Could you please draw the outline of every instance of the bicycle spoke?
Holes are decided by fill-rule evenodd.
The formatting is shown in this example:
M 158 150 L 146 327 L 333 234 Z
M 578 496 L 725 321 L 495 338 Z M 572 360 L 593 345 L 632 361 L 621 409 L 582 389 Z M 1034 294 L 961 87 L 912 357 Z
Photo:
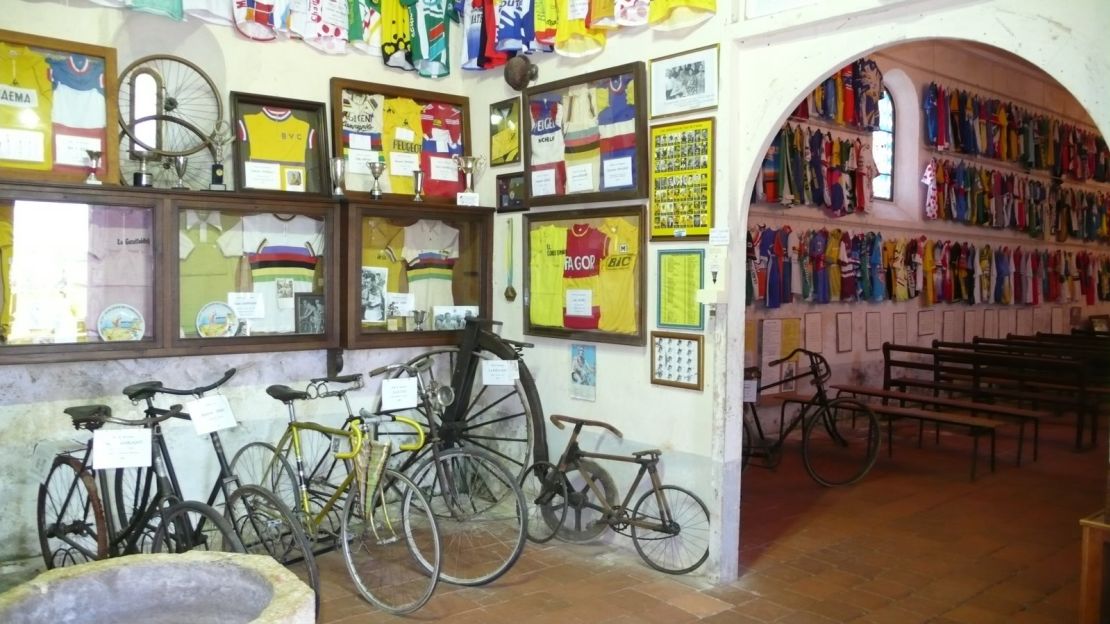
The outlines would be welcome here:
M 510 456 L 482 443 L 474 441 L 474 437 L 482 437 L 480 436 L 475 436 L 467 438 L 470 443 L 507 460 L 516 465 L 523 467 L 523 463 L 515 458 Z M 487 440 L 491 438 L 483 438 Z
M 482 422 L 474 425 L 467 426 L 462 429 L 465 432 L 481 427 L 502 422 L 521 417 L 526 416 L 526 412 L 519 412 L 517 413 L 511 414 L 495 419 Z M 467 422 L 471 421 L 473 419 L 467 419 Z M 521 440 L 526 442 L 529 440 L 525 439 Z

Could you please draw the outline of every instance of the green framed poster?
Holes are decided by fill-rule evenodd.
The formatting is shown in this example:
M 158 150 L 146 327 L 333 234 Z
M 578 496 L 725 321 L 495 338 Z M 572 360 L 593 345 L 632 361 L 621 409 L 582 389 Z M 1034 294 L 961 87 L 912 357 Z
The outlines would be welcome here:
M 658 326 L 664 328 L 689 329 L 700 330 L 704 329 L 704 304 L 697 302 L 697 292 L 704 287 L 704 273 L 705 251 L 701 249 L 682 249 L 680 250 L 658 250 L 657 255 L 658 261 L 657 316 Z

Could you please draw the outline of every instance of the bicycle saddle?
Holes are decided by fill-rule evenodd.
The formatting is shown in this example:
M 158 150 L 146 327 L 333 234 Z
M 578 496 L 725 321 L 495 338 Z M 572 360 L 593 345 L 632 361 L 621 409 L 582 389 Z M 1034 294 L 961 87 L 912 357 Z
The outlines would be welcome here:
M 128 386 L 123 389 L 123 393 L 132 401 L 144 400 L 153 397 L 163 385 L 161 381 L 148 381 L 134 384 Z
M 309 397 L 308 392 L 295 390 L 285 385 L 271 385 L 266 389 L 266 393 L 273 398 L 285 403 L 289 403 L 295 400 L 307 400 Z
M 638 458 L 647 455 L 655 455 L 657 456 L 662 454 L 662 451 L 658 449 L 649 449 L 647 450 L 638 451 L 632 453 L 632 456 Z
M 75 429 L 86 429 L 91 431 L 100 428 L 104 423 L 105 419 L 111 416 L 111 410 L 109 406 L 96 404 L 98 405 L 87 405 L 70 407 L 63 410 L 66 414 L 70 416 Z
M 362 375 L 358 373 L 345 375 L 316 378 L 309 380 L 313 383 L 354 383 L 361 380 Z

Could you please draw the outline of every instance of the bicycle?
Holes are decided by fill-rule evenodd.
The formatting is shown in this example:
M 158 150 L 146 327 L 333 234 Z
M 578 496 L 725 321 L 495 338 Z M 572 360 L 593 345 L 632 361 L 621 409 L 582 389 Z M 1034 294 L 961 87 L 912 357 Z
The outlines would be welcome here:
M 439 527 L 424 492 L 409 478 L 386 467 L 391 444 L 377 442 L 373 428 L 390 421 L 408 425 L 415 433 L 417 441 L 404 447 L 415 449 L 425 445 L 422 427 L 407 418 L 388 415 L 368 415 L 359 419 L 347 419 L 341 429 L 303 421 L 296 418 L 295 401 L 329 397 L 345 398 L 350 387 L 331 390 L 327 383 L 362 383 L 359 376 L 314 379 L 303 392 L 281 385 L 268 386 L 266 393 L 287 406 L 289 417 L 287 429 L 277 446 L 255 442 L 242 448 L 233 460 L 255 482 L 288 496 L 292 488 L 306 529 L 316 539 L 329 538 L 340 543 L 349 572 L 360 594 L 377 607 L 396 614 L 409 613 L 423 606 L 435 591 L 443 561 Z M 306 456 L 302 435 L 311 432 L 323 436 L 331 459 Z M 327 526 L 334 508 L 344 500 L 337 527 Z M 345 466 L 341 483 L 332 483 L 333 471 L 323 467 Z M 285 457 L 292 456 L 298 469 L 294 472 Z M 348 461 L 354 461 L 359 469 L 347 467 Z M 344 439 L 350 450 L 339 450 Z
M 696 494 L 682 487 L 662 484 L 657 470 L 662 451 L 653 449 L 634 452 L 628 456 L 583 451 L 576 440 L 584 426 L 597 426 L 623 438 L 619 430 L 608 423 L 553 414 L 549 419 L 560 430 L 568 423 L 575 426 L 557 465 L 539 461 L 529 467 L 521 482 L 530 503 L 529 539 L 537 543 L 543 543 L 555 537 L 568 542 L 582 542 L 596 538 L 607 528 L 632 538 L 637 553 L 652 569 L 671 574 L 684 574 L 699 568 L 708 557 L 710 521 L 708 508 Z M 590 458 L 639 464 L 638 474 L 621 502 L 617 503 L 618 491 L 612 476 Z M 649 477 L 651 488 L 642 494 L 630 511 L 630 502 L 645 474 Z
M 314 591 L 317 615 L 320 607 L 320 579 L 312 547 L 299 521 L 288 506 L 273 493 L 257 485 L 243 483 L 229 463 L 218 431 L 211 431 L 208 436 L 216 455 L 219 470 L 205 504 L 214 508 L 221 495 L 225 505 L 225 515 L 248 553 L 268 555 L 292 570 Z M 198 399 L 223 385 L 235 375 L 237 369 L 231 368 L 218 380 L 208 385 L 187 389 L 166 388 L 161 381 L 148 381 L 130 385 L 122 392 L 135 404 L 146 402 L 144 412 L 149 418 L 165 415 L 168 411 L 154 406 L 154 399 L 159 394 L 194 397 Z M 150 470 L 135 469 L 116 472 L 115 484 L 120 517 L 126 517 L 129 511 L 142 508 L 151 480 Z M 172 486 L 180 493 L 172 462 L 166 455 L 166 467 Z M 191 420 L 190 414 L 177 410 L 172 417 Z
M 46 480 L 40 485 L 37 506 L 37 521 L 40 544 L 47 569 L 89 561 L 144 552 L 181 552 L 197 549 L 206 549 L 245 552 L 243 545 L 228 522 L 211 506 L 195 501 L 182 500 L 173 475 L 167 471 L 168 453 L 159 423 L 179 414 L 182 406 L 175 405 L 158 416 L 132 420 L 113 417 L 111 408 L 105 405 L 84 405 L 64 409 L 75 429 L 93 432 L 107 423 L 152 428 L 152 458 L 153 474 L 141 506 L 134 507 L 129 517 L 118 514 L 108 482 L 109 469 L 95 469 L 92 464 L 93 439 L 87 440 L 83 456 L 78 456 L 79 450 L 59 453 L 54 459 Z
M 863 478 L 872 467 L 877 459 L 881 434 L 878 419 L 866 404 L 851 398 L 829 398 L 825 386 L 832 374 L 826 358 L 818 353 L 798 348 L 784 358 L 770 362 L 769 366 L 776 366 L 801 353 L 809 358 L 809 369 L 768 384 L 758 386 L 759 392 L 808 379 L 815 388 L 812 398 L 797 396 L 784 401 L 780 415 L 778 436 L 769 439 L 760 421 L 755 402 L 745 402 L 742 438 L 742 469 L 746 468 L 752 459 L 759 458 L 765 467 L 774 468 L 781 459 L 786 439 L 801 425 L 803 462 L 808 473 L 818 484 L 828 487 L 853 484 Z M 786 423 L 786 407 L 792 401 L 802 405 L 797 413 Z M 758 379 L 758 368 L 745 371 Z

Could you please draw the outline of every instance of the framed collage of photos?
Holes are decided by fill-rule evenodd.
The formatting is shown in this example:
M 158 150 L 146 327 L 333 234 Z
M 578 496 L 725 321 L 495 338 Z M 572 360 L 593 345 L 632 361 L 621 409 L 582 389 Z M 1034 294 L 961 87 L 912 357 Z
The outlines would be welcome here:
M 653 126 L 650 131 L 651 157 L 650 167 L 651 171 L 651 240 L 685 239 L 706 240 L 714 223 L 714 118 L 705 118 L 684 122 Z
M 0 68 L 0 97 L 11 113 L 0 114 L 0 172 L 4 177 L 74 183 L 86 181 L 117 184 L 119 180 L 119 122 L 116 54 L 114 49 L 8 31 L 0 29 L 0 49 L 4 62 Z
M 470 148 L 469 99 L 465 97 L 332 77 L 331 84 L 332 137 L 335 155 L 345 159 L 345 188 L 352 193 L 369 192 L 377 186 L 385 199 L 412 199 L 417 191 L 416 174 L 420 171 L 422 196 L 425 201 L 442 204 L 455 204 L 457 194 L 465 189 L 465 180 L 454 158 L 468 155 Z M 377 171 L 377 178 L 371 167 L 373 163 L 383 163 Z
M 704 387 L 703 370 L 704 355 L 703 336 L 699 334 L 692 334 L 652 331 L 651 336 L 651 360 L 652 364 L 651 383 L 701 391 Z
M 524 143 L 526 204 L 530 207 L 573 203 L 644 198 L 647 190 L 646 105 L 645 68 L 641 61 L 524 89 L 523 128 L 529 129 L 528 138 Z
M 331 192 L 326 144 L 326 117 L 324 103 L 237 92 L 232 91 L 230 97 L 236 136 L 233 142 L 233 154 L 235 178 L 240 189 L 326 194 Z

